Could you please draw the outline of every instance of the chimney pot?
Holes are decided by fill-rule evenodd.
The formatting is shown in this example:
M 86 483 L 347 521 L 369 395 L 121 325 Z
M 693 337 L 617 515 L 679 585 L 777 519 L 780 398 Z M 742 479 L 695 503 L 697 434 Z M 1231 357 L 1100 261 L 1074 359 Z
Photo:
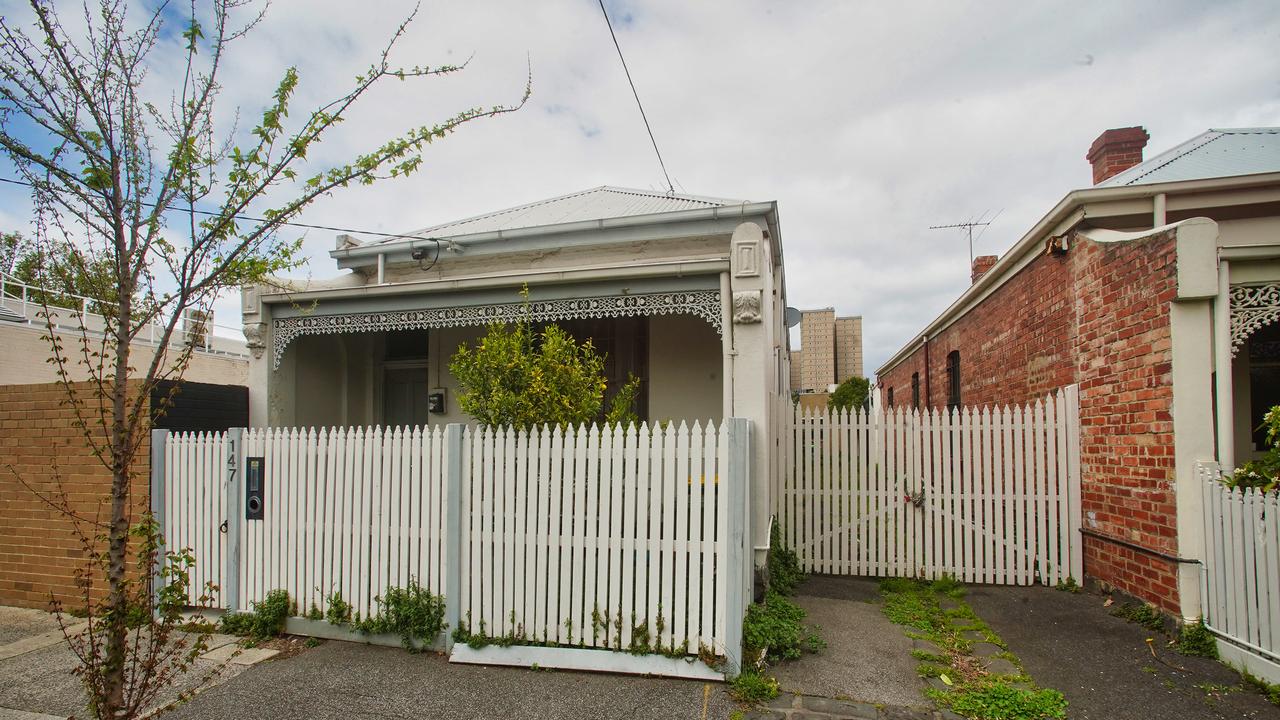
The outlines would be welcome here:
M 971 282 L 975 283 L 980 279 L 995 265 L 998 260 L 998 256 L 994 255 L 983 255 L 974 257 L 971 270 Z
M 1143 150 L 1149 139 L 1149 133 L 1141 126 L 1135 127 L 1108 129 L 1094 140 L 1086 156 L 1093 168 L 1093 181 L 1095 185 L 1102 182 L 1119 173 L 1141 163 L 1143 159 Z

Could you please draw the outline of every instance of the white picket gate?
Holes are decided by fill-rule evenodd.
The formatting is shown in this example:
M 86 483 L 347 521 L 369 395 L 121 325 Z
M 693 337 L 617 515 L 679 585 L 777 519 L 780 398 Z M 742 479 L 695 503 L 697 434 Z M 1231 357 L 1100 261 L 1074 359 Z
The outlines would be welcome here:
M 212 434 L 157 434 L 153 441 L 153 509 L 161 516 L 168 548 L 190 548 L 197 560 L 188 602 L 198 606 L 205 581 L 220 585 L 213 607 L 246 610 L 275 588 L 287 590 L 301 613 L 326 610 L 334 592 L 364 618 L 377 611 L 376 597 L 392 586 L 404 587 L 411 579 L 447 599 L 449 624 L 489 635 L 584 648 L 710 650 L 737 665 L 751 576 L 745 531 L 747 513 L 747 420 L 727 420 L 720 424 L 556 429 L 420 428 L 251 429 Z M 263 460 L 263 518 L 243 518 L 244 468 L 253 457 Z M 639 664 L 643 672 L 663 672 L 661 667 Z
M 886 411 L 796 412 L 784 434 L 786 472 L 776 480 L 773 498 L 786 543 L 797 551 L 806 571 L 842 575 L 937 577 L 948 574 L 966 582 L 1025 585 L 1038 581 L 1048 584 L 1083 577 L 1080 508 L 1078 388 L 1071 386 L 1027 406 L 918 411 L 896 408 Z
M 1202 590 L 1203 620 L 1210 630 L 1271 663 L 1280 662 L 1280 496 L 1276 493 L 1263 493 L 1255 489 L 1235 490 L 1222 485 L 1219 466 L 1212 462 L 1197 463 L 1197 472 L 1203 487 L 1205 547 Z

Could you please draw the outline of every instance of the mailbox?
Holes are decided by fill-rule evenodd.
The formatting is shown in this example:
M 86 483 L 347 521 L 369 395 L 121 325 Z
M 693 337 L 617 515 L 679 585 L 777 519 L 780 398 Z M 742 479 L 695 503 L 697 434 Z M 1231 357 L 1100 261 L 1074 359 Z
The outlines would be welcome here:
M 263 457 L 246 457 L 245 476 L 246 499 L 245 506 L 245 519 L 250 520 L 262 520 L 264 516 L 264 495 L 265 465 Z
M 428 412 L 432 414 L 442 414 L 446 413 L 445 392 L 444 388 L 435 388 L 430 391 L 428 395 Z

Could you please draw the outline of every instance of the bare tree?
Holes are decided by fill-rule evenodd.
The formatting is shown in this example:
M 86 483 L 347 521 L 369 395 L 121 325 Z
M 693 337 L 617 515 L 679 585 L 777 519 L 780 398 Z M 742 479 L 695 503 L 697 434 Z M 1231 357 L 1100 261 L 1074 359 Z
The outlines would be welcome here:
M 105 599 L 88 607 L 99 619 L 89 637 L 101 649 L 82 655 L 84 677 L 97 717 L 134 716 L 158 690 L 137 678 L 138 646 L 149 642 L 129 629 L 144 616 L 152 619 L 155 593 L 136 590 L 152 573 L 129 571 L 130 532 L 143 528 L 141 562 L 183 568 L 156 555 L 153 522 L 132 523 L 129 492 L 138 454 L 152 427 L 148 399 L 160 380 L 180 379 L 190 359 L 193 345 L 174 341 L 188 310 L 208 311 L 218 294 L 298 265 L 300 241 L 280 237 L 279 229 L 312 203 L 335 189 L 415 172 L 426 146 L 471 121 L 517 110 L 529 98 L 529 84 L 518 104 L 467 109 L 441 122 L 411 129 L 340 164 L 317 166 L 307 155 L 375 85 L 389 79 L 426 78 L 458 72 L 461 66 L 398 68 L 388 58 L 413 16 L 396 28 L 380 56 L 342 95 L 291 120 L 289 103 L 300 83 L 298 70 L 288 67 L 250 132 L 214 126 L 225 54 L 261 20 L 264 9 L 247 0 L 213 0 L 181 6 L 165 2 L 132 12 L 124 0 L 87 0 L 75 23 L 65 23 L 50 0 L 30 0 L 31 24 L 21 26 L 11 17 L 0 18 L 0 146 L 32 189 L 36 244 L 47 248 L 57 241 L 87 259 L 105 258 L 111 304 L 103 309 L 105 328 L 82 331 L 70 348 L 49 328 L 52 357 L 84 441 L 112 475 L 108 517 L 101 526 Z M 158 88 L 150 76 L 161 63 L 184 69 L 176 85 Z M 154 327 L 162 352 L 135 355 L 132 343 Z M 181 23 L 180 57 L 163 41 L 166 24 Z M 72 370 L 88 375 L 88 383 L 71 383 Z

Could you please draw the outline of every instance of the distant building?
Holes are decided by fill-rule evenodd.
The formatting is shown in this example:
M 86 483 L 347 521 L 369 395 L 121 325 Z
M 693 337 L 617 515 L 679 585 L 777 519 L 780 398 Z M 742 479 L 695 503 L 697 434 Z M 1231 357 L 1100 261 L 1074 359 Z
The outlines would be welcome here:
M 826 393 L 829 388 L 853 376 L 863 376 L 862 333 L 862 316 L 836 317 L 834 308 L 802 311 L 800 349 L 791 351 L 791 391 L 806 393 Z

